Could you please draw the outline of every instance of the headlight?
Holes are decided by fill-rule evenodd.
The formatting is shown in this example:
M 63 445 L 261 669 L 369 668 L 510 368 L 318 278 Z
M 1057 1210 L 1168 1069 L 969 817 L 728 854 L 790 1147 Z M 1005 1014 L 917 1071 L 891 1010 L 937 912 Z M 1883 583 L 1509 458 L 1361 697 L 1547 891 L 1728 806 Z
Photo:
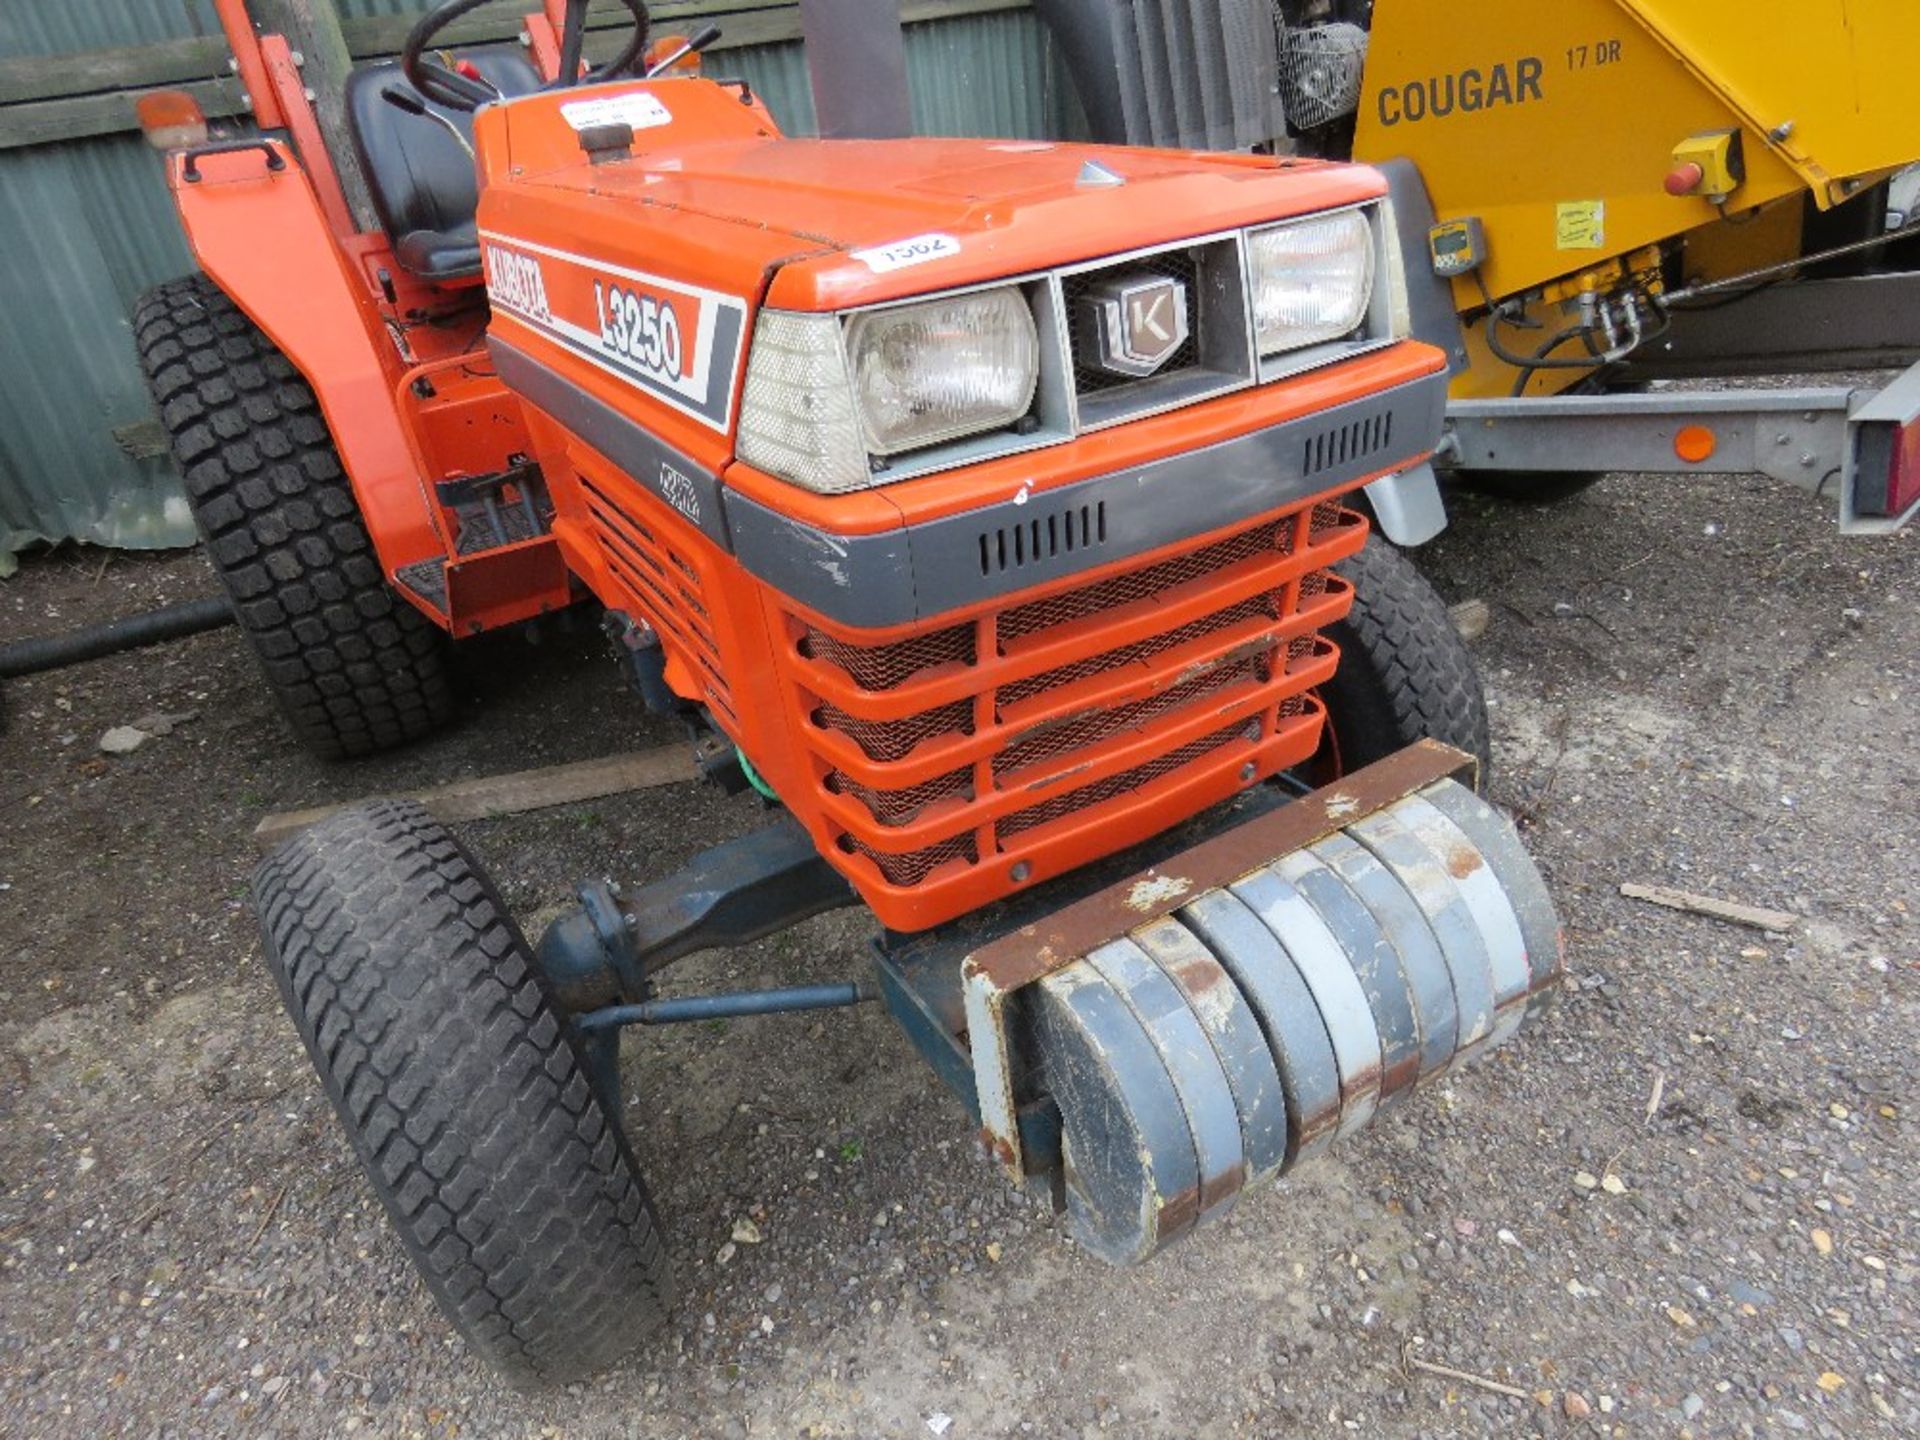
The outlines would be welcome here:
M 1342 338 L 1360 326 L 1371 302 L 1375 264 L 1373 229 L 1366 215 L 1356 210 L 1287 224 L 1249 234 L 1248 249 L 1257 348 L 1262 357 Z
M 869 456 L 886 457 L 1014 424 L 1031 409 L 1038 378 L 1039 348 L 1033 317 L 1019 289 L 1008 287 L 859 313 L 843 325 L 840 317 L 765 310 L 758 317 L 741 407 L 738 452 L 742 461 L 818 493 L 841 493 L 874 485 Z
M 1009 425 L 1021 418 L 1031 405 L 1037 380 L 1038 342 L 1032 315 L 1019 291 L 1007 287 L 856 315 L 847 326 L 846 345 L 867 447 L 875 455 L 886 456 Z

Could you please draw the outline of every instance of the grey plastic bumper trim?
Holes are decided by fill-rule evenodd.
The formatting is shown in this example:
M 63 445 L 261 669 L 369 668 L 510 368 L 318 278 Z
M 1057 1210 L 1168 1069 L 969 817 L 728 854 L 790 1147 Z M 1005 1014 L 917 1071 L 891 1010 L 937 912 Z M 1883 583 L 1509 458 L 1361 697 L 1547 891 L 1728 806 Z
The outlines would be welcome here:
M 856 628 L 877 628 L 919 621 L 1186 540 L 1384 472 L 1416 466 L 1441 432 L 1447 376 L 1437 372 L 1378 394 L 1200 449 L 1028 497 L 1012 499 L 928 523 L 869 535 L 839 535 L 802 524 L 730 489 L 725 496 L 728 526 L 739 561 L 756 577 L 830 620 Z

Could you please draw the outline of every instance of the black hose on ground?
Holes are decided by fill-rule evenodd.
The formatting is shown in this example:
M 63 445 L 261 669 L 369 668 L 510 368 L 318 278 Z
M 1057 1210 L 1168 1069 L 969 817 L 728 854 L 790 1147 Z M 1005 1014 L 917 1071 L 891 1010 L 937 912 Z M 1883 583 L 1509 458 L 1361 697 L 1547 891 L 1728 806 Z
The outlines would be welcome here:
M 226 596 L 212 596 L 180 603 L 59 634 L 30 638 L 0 646 L 0 678 L 10 678 L 59 668 L 125 651 L 175 640 L 235 623 L 235 615 Z

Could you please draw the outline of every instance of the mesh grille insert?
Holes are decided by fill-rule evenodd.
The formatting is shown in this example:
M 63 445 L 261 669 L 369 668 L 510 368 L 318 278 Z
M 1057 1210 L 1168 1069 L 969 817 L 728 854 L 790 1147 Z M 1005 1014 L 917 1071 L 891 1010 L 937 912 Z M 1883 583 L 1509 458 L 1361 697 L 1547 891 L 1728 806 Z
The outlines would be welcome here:
M 1238 603 L 1175 628 L 1001 687 L 998 693 L 1000 705 L 1004 708 L 1069 683 L 1138 663 L 1254 618 L 1278 619 L 1281 613 L 1281 594 L 1277 591 L 1255 595 Z
M 919 635 L 894 644 L 869 647 L 846 643 L 811 627 L 800 642 L 800 654 L 836 665 L 865 690 L 876 691 L 892 690 L 923 671 L 947 664 L 973 665 L 975 659 L 974 626 L 967 624 Z
M 887 762 L 903 759 L 926 740 L 940 736 L 971 736 L 974 732 L 974 705 L 971 699 L 964 699 L 922 713 L 891 721 L 872 721 L 853 716 L 829 704 L 822 704 L 814 713 L 815 723 L 846 735 L 872 760 Z
M 978 862 L 978 848 L 973 834 L 968 832 L 927 848 L 898 854 L 877 850 L 852 837 L 843 837 L 842 848 L 868 857 L 891 884 L 905 888 L 919 885 L 935 870 L 953 861 L 963 860 L 970 864 Z
M 1352 586 L 1327 567 L 1364 532 L 1364 518 L 1330 501 L 1300 507 L 1125 572 L 1011 600 L 999 611 L 892 643 L 861 644 L 800 621 L 789 663 L 815 740 L 812 747 L 846 855 L 863 855 L 893 889 L 960 894 L 964 870 L 1016 850 L 1046 851 L 1067 839 L 1028 835 L 1084 812 L 1090 830 L 1101 807 L 1116 808 L 1146 787 L 1188 783 L 1202 771 L 1225 788 L 1241 760 L 1260 751 L 1272 765 L 1294 763 L 1293 741 L 1309 746 L 1320 709 L 1304 688 L 1335 648 L 1318 630 L 1293 633 L 1339 608 Z M 935 825 L 951 838 L 900 853 L 888 848 L 919 841 L 908 828 Z M 1041 647 L 1072 658 L 1038 674 L 1019 674 Z M 1097 518 L 1075 516 L 1074 545 L 1097 535 Z M 1082 763 L 1097 755 L 1125 770 L 1102 779 Z M 1277 562 L 1296 556 L 1303 573 L 1282 580 L 1291 568 Z M 1117 690 L 1125 699 L 1090 699 L 1094 690 Z M 936 745 L 954 756 L 928 764 Z M 680 575 L 664 555 L 669 584 Z
M 882 825 L 896 828 L 910 823 L 929 807 L 943 800 L 956 796 L 973 799 L 972 766 L 966 766 L 914 786 L 897 789 L 876 789 L 865 786 L 838 771 L 830 773 L 827 783 L 830 790 L 852 795 L 859 799 Z
M 1269 671 L 1261 656 L 1224 662 L 1152 696 L 1105 710 L 1093 710 L 1066 717 L 1014 742 L 993 759 L 993 773 L 999 777 L 1098 743 L 1130 729 L 1140 729 L 1149 722 L 1246 680 L 1265 681 Z
M 1136 767 L 1093 784 L 1056 796 L 1040 805 L 1019 812 L 999 822 L 999 833 L 1002 839 L 1017 835 L 1151 784 L 1237 740 L 1250 741 L 1258 736 L 1259 721 L 1240 721 Z
M 1293 517 L 1286 517 L 1236 534 L 1191 552 L 1084 587 L 1011 608 L 1000 617 L 999 632 L 1002 643 L 1143 599 L 1153 598 L 1257 556 L 1268 554 L 1288 555 L 1292 550 Z

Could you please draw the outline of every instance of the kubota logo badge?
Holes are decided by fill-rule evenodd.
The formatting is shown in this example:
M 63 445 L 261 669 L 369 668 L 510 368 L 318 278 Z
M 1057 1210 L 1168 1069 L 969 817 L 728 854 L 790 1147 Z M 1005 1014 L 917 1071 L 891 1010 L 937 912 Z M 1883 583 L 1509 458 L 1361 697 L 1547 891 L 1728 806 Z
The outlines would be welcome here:
M 1118 375 L 1141 379 L 1156 373 L 1185 345 L 1190 335 L 1187 290 L 1180 279 L 1148 272 L 1102 280 L 1089 288 L 1079 300 L 1082 362 Z
M 653 399 L 724 432 L 730 424 L 733 389 L 747 312 L 743 300 L 686 281 L 657 275 L 517 237 L 483 234 L 487 260 L 488 294 L 497 316 L 509 316 L 604 372 L 633 385 Z

